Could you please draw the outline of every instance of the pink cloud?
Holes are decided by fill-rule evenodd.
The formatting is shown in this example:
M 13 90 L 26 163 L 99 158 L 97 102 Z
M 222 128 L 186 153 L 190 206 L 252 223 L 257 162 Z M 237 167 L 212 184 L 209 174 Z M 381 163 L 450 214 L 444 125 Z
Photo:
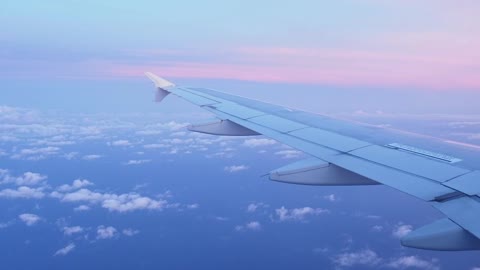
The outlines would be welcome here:
M 365 44 L 359 48 L 330 48 L 260 47 L 242 47 L 219 50 L 204 50 L 192 55 L 192 51 L 170 50 L 149 50 L 129 52 L 122 52 L 131 57 L 132 53 L 136 56 L 135 61 L 123 60 L 130 59 L 119 55 L 114 60 L 90 59 L 73 62 L 56 62 L 17 60 L 11 60 L 0 62 L 0 76 L 71 78 L 117 79 L 141 77 L 145 71 L 151 71 L 166 77 L 226 79 L 284 83 L 300 83 L 355 87 L 408 88 L 442 90 L 480 90 L 480 42 L 480 37 L 461 34 L 429 33 L 404 33 L 383 35 L 371 40 L 370 44 Z M 200 59 L 187 61 L 181 59 Z
M 168 77 L 212 78 L 247 80 L 252 81 L 321 84 L 341 86 L 364 86 L 388 88 L 419 88 L 439 90 L 480 90 L 480 50 L 480 37 L 462 34 L 436 33 L 402 33 L 379 36 L 361 48 L 305 48 L 283 47 L 241 47 L 222 51 L 229 57 L 220 62 L 199 61 L 195 62 L 168 62 L 160 61 L 134 65 L 124 64 L 114 65 L 110 70 L 112 76 L 141 76 L 146 69 Z M 211 51 L 205 53 L 214 55 Z

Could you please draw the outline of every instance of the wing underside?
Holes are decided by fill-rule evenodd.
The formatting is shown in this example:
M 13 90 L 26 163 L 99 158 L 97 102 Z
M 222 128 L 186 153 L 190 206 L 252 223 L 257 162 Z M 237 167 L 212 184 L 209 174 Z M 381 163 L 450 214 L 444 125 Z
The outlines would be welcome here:
M 322 115 L 317 115 L 227 94 L 208 89 L 177 86 L 151 73 L 145 73 L 156 85 L 156 100 L 161 101 L 171 93 L 192 103 L 216 115 L 218 121 L 188 127 L 192 131 L 218 135 L 241 136 L 264 135 L 306 153 L 312 157 L 275 170 L 270 173 L 270 179 L 288 183 L 314 185 L 362 185 L 383 184 L 428 202 L 437 209 L 446 215 L 446 218 L 425 226 L 413 232 L 401 240 L 403 245 L 417 248 L 439 250 L 463 250 L 480 249 L 480 197 L 480 172 L 461 165 L 461 159 L 425 150 L 397 142 L 380 143 L 366 138 L 375 138 L 376 128 L 356 125 Z M 356 133 L 369 135 L 354 136 Z

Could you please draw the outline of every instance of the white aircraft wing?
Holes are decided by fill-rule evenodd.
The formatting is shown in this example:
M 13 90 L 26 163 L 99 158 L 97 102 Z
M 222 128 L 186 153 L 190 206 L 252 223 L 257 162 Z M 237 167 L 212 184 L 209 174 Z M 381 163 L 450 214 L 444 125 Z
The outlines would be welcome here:
M 478 167 L 480 159 L 480 147 L 446 140 L 342 120 L 326 116 L 283 107 L 203 88 L 177 86 L 170 82 L 151 73 L 145 73 L 156 85 L 156 101 L 160 102 L 170 93 L 186 100 L 216 115 L 219 120 L 215 122 L 189 126 L 189 130 L 208 134 L 234 136 L 264 135 L 308 154 L 309 158 L 272 171 L 269 176 L 271 180 L 296 184 L 319 185 L 364 185 L 383 184 L 404 192 L 427 202 L 443 213 L 446 217 L 416 230 L 402 239 L 402 244 L 409 247 L 437 250 L 467 250 L 480 249 L 480 171 Z M 453 152 L 460 157 L 450 156 Z

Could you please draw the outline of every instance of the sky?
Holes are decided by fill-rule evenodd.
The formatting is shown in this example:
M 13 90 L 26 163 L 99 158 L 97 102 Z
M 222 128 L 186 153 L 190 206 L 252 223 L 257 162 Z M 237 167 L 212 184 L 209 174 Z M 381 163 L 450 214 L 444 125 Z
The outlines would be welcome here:
M 404 248 L 399 243 L 400 237 L 443 216 L 427 204 L 385 187 L 308 187 L 274 183 L 260 176 L 274 169 L 304 158 L 303 154 L 264 137 L 236 138 L 206 136 L 187 132 L 184 126 L 212 118 L 209 114 L 171 95 L 161 104 L 154 103 L 154 86 L 143 74 L 149 70 L 179 85 L 206 87 L 296 108 L 443 137 L 472 144 L 480 144 L 480 51 L 480 2 L 471 0 L 381 1 L 377 0 L 295 1 L 138 1 L 21 1 L 5 0 L 0 10 L 0 204 L 3 211 L 0 217 L 1 261 L 9 269 L 30 269 L 34 266 L 51 269 L 104 269 L 111 266 L 120 269 L 266 269 L 479 269 L 478 252 L 441 253 Z

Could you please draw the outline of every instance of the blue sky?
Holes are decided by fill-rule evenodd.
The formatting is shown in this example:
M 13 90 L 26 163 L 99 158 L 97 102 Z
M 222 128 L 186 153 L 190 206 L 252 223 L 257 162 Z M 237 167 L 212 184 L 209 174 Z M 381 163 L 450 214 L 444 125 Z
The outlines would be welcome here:
M 315 112 L 413 131 L 473 144 L 480 144 L 479 72 L 480 68 L 478 2 L 469 0 L 453 3 L 449 1 L 297 1 L 281 4 L 277 1 L 139 1 L 130 2 L 106 1 L 5 1 L 0 12 L 0 202 L 3 211 L 0 220 L 2 262 L 10 269 L 103 269 L 107 267 L 122 269 L 246 269 L 479 269 L 478 252 L 443 253 L 403 248 L 398 238 L 442 216 L 427 204 L 386 187 L 309 187 L 274 183 L 260 176 L 272 170 L 305 157 L 302 153 L 263 137 L 229 138 L 193 134 L 184 130 L 187 124 L 201 122 L 213 116 L 171 95 L 161 104 L 153 103 L 153 85 L 142 73 L 152 71 L 180 85 L 201 86 Z

